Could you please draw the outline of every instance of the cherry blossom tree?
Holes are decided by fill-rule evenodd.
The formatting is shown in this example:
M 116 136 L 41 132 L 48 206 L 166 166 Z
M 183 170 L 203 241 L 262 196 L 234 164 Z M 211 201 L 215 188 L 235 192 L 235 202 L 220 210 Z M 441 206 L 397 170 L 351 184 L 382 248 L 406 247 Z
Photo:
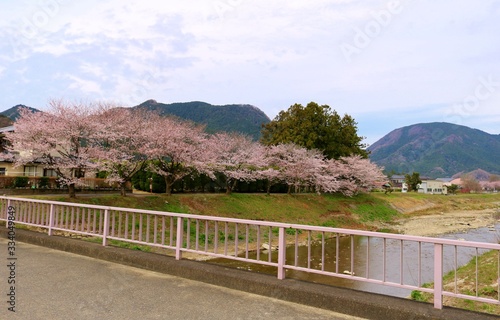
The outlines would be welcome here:
M 352 156 L 340 158 L 337 162 L 339 173 L 339 177 L 341 184 L 339 191 L 348 196 L 352 196 L 360 192 L 366 192 L 376 185 L 380 185 L 387 179 L 383 172 L 383 168 L 380 167 L 366 159 L 358 155 L 354 155 Z
M 259 176 L 257 170 L 264 165 L 264 147 L 259 143 L 252 141 L 249 137 L 235 133 L 228 133 L 222 132 L 217 133 L 210 137 L 210 149 L 212 153 L 212 161 L 211 165 L 212 171 L 223 174 L 226 179 L 226 193 L 231 194 L 235 187 L 238 181 L 255 181 Z
M 119 183 L 122 196 L 126 196 L 126 185 L 138 171 L 144 170 L 147 158 L 144 152 L 143 148 L 147 141 L 145 131 L 150 119 L 155 117 L 152 113 L 140 111 L 133 111 L 127 108 L 122 108 L 109 104 L 100 104 L 96 113 L 92 116 L 96 122 L 100 122 L 102 126 L 101 130 L 95 134 L 92 152 L 93 159 L 97 162 L 99 169 L 107 173 L 106 181 Z
M 321 152 L 315 149 L 309 150 L 294 144 L 279 144 L 277 145 L 268 147 L 267 160 L 268 166 L 274 170 L 268 169 L 260 173 L 266 175 L 268 175 L 276 181 L 280 180 L 288 185 L 288 193 L 291 193 L 293 187 L 297 192 L 302 187 L 315 187 L 318 177 L 320 177 L 325 168 L 325 162 L 324 157 Z M 280 172 L 276 174 L 275 170 Z
M 208 168 L 208 150 L 205 145 L 207 138 L 203 127 L 190 122 L 183 121 L 168 117 L 162 117 L 158 115 L 154 117 L 150 117 L 145 131 L 146 135 L 146 141 L 142 149 L 151 161 L 151 170 L 159 175 L 164 177 L 166 185 L 166 194 L 171 195 L 173 184 L 177 181 L 196 172 L 205 173 L 212 177 L 211 171 Z
M 92 121 L 90 116 L 96 106 L 88 103 L 68 102 L 61 100 L 50 100 L 48 112 L 38 112 L 34 113 L 27 109 L 20 109 L 20 116 L 14 125 L 16 131 L 6 134 L 6 138 L 10 143 L 9 151 L 15 155 L 15 165 L 20 166 L 34 163 L 41 164 L 45 168 L 54 170 L 61 185 L 68 185 L 69 197 L 75 197 L 75 186 L 83 184 L 83 178 L 86 173 L 96 171 L 98 165 L 94 160 L 90 151 L 93 146 L 93 135 L 101 130 L 100 122 Z

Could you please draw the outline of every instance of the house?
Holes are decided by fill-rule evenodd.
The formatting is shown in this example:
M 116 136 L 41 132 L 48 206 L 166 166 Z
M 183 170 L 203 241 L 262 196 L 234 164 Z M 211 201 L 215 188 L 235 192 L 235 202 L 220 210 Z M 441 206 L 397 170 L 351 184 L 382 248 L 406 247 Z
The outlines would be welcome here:
M 418 188 L 418 192 L 420 193 L 431 194 L 447 194 L 447 188 L 446 183 L 441 180 L 443 179 L 436 179 L 425 178 L 421 179 L 422 183 L 417 186 Z M 408 192 L 409 188 L 406 182 L 402 182 L 401 192 L 404 192 L 402 193 Z
M 403 175 L 393 175 L 390 177 L 390 181 L 393 187 L 400 188 L 402 188 L 405 181 L 405 176 Z
M 435 180 L 429 179 L 423 180 L 422 178 L 422 183 L 418 185 L 418 192 L 420 193 L 433 194 L 447 194 L 447 188 L 443 181 L 439 180 Z

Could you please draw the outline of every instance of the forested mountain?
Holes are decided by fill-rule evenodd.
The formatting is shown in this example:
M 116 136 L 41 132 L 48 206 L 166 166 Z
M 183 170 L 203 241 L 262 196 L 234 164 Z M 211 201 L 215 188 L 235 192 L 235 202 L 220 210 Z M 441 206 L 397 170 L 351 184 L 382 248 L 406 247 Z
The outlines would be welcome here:
M 159 103 L 154 100 L 148 100 L 132 109 L 144 109 L 157 111 L 162 115 L 171 115 L 198 123 L 206 125 L 206 131 L 212 133 L 221 131 L 234 132 L 239 132 L 250 136 L 255 140 L 259 140 L 262 123 L 263 125 L 271 121 L 259 108 L 249 105 L 240 105 L 236 104 L 219 106 L 210 104 L 203 102 L 196 102 L 175 103 L 167 104 Z M 14 121 L 19 115 L 19 108 L 27 106 L 21 105 L 16 105 L 0 114 Z M 5 126 L 0 124 L 0 127 L 11 125 L 6 118 Z M 30 107 L 34 111 L 40 111 L 38 110 Z
M 39 111 L 39 110 L 23 105 L 19 104 L 11 108 L 0 113 L 0 116 L 4 116 L 8 118 L 12 121 L 11 123 L 16 120 L 19 116 L 19 109 L 25 107 L 23 108 L 27 108 L 35 112 Z M 7 124 L 7 126 L 9 125 L 11 124 Z
M 500 135 L 494 135 L 464 126 L 447 123 L 421 123 L 394 130 L 372 145 L 367 149 L 371 152 L 370 159 L 379 165 L 384 166 L 386 172 L 402 173 L 419 172 L 421 176 L 427 176 L 432 178 L 443 177 L 450 177 L 459 172 L 468 172 L 480 169 L 496 174 L 500 174 Z
M 219 106 L 197 101 L 180 103 L 173 103 L 167 104 L 159 103 L 154 100 L 148 100 L 133 108 L 154 110 L 159 112 L 163 115 L 172 115 L 206 125 L 206 131 L 210 133 L 221 131 L 245 133 L 250 136 L 255 140 L 259 140 L 262 123 L 263 125 L 271 121 L 261 110 L 254 106 L 237 104 Z

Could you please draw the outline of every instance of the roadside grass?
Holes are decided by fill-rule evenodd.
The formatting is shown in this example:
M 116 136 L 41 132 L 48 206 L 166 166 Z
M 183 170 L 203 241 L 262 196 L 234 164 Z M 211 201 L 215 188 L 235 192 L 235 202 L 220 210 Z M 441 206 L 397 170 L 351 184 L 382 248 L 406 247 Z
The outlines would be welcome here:
M 475 257 L 465 265 L 457 269 L 456 274 L 453 270 L 443 277 L 443 287 L 446 291 L 492 299 L 499 301 L 499 268 L 500 252 L 493 250 L 477 257 L 477 264 Z M 500 314 L 500 305 L 478 302 L 467 299 L 444 297 L 443 302 L 444 305 L 473 311 L 493 314 L 497 315 Z M 414 300 L 432 303 L 433 295 L 416 290 L 411 293 L 411 298 Z M 476 264 L 478 273 L 477 290 L 476 288 Z M 432 283 L 422 285 L 425 287 L 433 287 Z

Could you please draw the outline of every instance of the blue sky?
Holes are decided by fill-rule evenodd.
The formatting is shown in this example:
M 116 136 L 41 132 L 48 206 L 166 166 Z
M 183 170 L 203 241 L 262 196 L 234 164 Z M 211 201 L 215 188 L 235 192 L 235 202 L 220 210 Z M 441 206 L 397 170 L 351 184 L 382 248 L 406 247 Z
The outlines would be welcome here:
M 77 1 L 63 0 L 0 0 L 0 112 L 20 103 L 43 110 L 51 98 L 78 100 L 107 100 L 131 107 L 151 98 L 166 103 L 198 100 L 214 104 L 250 103 L 264 111 L 271 119 L 294 103 L 306 104 L 311 101 L 329 105 L 339 113 L 352 115 L 358 123 L 359 133 L 369 145 L 396 128 L 422 122 L 449 122 L 468 126 L 494 134 L 500 134 L 500 1 L 442 0 L 361 1 L 339 0 L 192 0 L 178 1 L 140 0 Z

